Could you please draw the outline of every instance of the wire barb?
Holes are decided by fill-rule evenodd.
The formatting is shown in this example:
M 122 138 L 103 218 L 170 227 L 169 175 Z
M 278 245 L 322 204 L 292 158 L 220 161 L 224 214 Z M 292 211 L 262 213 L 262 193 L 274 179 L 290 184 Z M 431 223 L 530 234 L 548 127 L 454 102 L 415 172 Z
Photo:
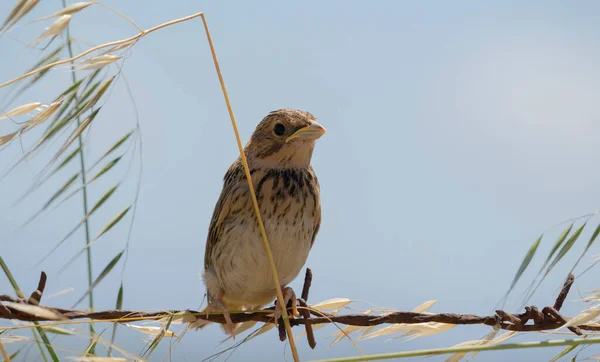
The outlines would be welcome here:
M 333 323 L 356 326 L 373 326 L 385 324 L 412 324 L 434 322 L 461 325 L 480 325 L 497 326 L 505 330 L 524 332 L 551 330 L 558 329 L 568 321 L 554 306 L 560 306 L 565 299 L 574 280 L 572 274 L 568 277 L 554 305 L 544 307 L 541 312 L 536 306 L 527 306 L 524 313 L 514 315 L 499 309 L 493 316 L 480 316 L 468 314 L 396 312 L 379 315 L 353 314 L 341 315 L 333 315 L 314 310 L 306 302 L 312 279 L 312 272 L 307 268 L 302 298 L 298 298 L 300 317 L 296 318 L 292 316 L 289 320 L 291 326 L 304 325 L 309 345 L 313 349 L 316 345 L 312 325 Z M 158 320 L 174 316 L 184 317 L 193 316 L 192 320 L 203 319 L 222 324 L 227 323 L 222 314 L 206 314 L 191 310 L 165 310 L 157 312 L 122 310 L 109 310 L 96 312 L 50 307 L 37 304 L 38 308 L 43 308 L 69 320 L 90 319 L 96 322 L 100 321 L 123 323 L 142 320 Z M 8 302 L 23 304 L 33 304 L 41 299 L 46 283 L 46 274 L 42 272 L 38 288 L 28 300 L 7 295 L 0 295 L 0 319 L 11 319 L 25 321 L 52 321 L 51 317 L 30 314 L 24 311 L 1 303 Z M 258 311 L 231 313 L 231 318 L 234 323 L 253 321 L 279 324 L 281 340 L 286 340 L 285 327 L 282 330 L 280 321 L 274 321 L 271 315 L 275 306 Z M 583 330 L 592 331 L 600 331 L 600 326 L 585 324 L 568 328 L 575 334 L 581 335 Z M 291 311 L 290 305 L 287 311 Z M 527 323 L 533 320 L 533 324 Z

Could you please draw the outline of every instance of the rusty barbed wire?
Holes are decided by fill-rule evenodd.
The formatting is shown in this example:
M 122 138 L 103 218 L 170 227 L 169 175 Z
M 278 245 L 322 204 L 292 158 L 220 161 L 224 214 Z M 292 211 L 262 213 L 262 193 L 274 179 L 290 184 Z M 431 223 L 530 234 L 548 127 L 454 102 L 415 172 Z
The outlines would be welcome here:
M 291 326 L 305 325 L 308 343 L 314 349 L 316 345 L 312 326 L 317 324 L 332 323 L 365 327 L 386 324 L 412 324 L 432 322 L 461 325 L 480 325 L 497 326 L 503 330 L 526 332 L 552 330 L 563 326 L 568 320 L 559 312 L 566 298 L 575 279 L 570 273 L 553 305 L 544 307 L 541 311 L 535 306 L 527 306 L 524 313 L 512 314 L 499 309 L 492 316 L 480 316 L 469 314 L 439 313 L 392 312 L 379 315 L 352 314 L 342 315 L 334 315 L 314 310 L 306 303 L 312 279 L 312 271 L 307 268 L 302 295 L 298 299 L 301 318 L 290 317 Z M 11 319 L 23 321 L 56 321 L 56 318 L 32 314 L 2 302 L 9 302 L 35 306 L 46 310 L 66 320 L 89 319 L 96 321 L 106 320 L 111 322 L 143 320 L 158 320 L 174 315 L 180 315 L 191 318 L 191 320 L 202 319 L 221 324 L 227 323 L 221 314 L 206 315 L 197 311 L 187 309 L 177 310 L 166 310 L 155 312 L 124 310 L 109 310 L 93 312 L 44 306 L 39 304 L 41 300 L 47 279 L 46 274 L 42 272 L 37 290 L 28 299 L 12 297 L 8 295 L 0 295 L 0 319 Z M 234 323 L 253 321 L 268 323 L 277 323 L 272 319 L 273 306 L 260 311 L 231 313 L 231 318 Z M 600 331 L 600 325 L 583 325 L 569 327 L 569 330 L 578 335 L 583 335 L 582 330 L 591 331 Z M 285 330 L 280 335 L 280 340 L 284 341 L 286 337 Z M 280 320 L 278 326 L 282 325 Z

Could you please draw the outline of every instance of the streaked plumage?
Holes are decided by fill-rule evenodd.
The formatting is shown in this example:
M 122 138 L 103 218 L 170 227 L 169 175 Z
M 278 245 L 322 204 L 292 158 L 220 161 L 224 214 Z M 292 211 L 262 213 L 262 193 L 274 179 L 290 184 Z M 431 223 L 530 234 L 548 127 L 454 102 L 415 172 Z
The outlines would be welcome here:
M 325 131 L 310 113 L 288 108 L 272 112 L 261 121 L 244 149 L 249 166 L 260 209 L 282 287 L 286 286 L 298 275 L 305 263 L 319 229 L 321 219 L 320 192 L 318 180 L 310 164 L 315 142 Z M 275 299 L 276 292 L 270 267 L 258 226 L 241 160 L 237 159 L 225 173 L 223 189 L 216 205 L 210 225 L 206 245 L 203 277 L 206 286 L 209 303 L 207 311 L 243 310 L 260 308 Z M 201 327 L 205 322 L 197 321 L 194 326 Z M 230 324 L 226 331 L 232 333 L 234 327 Z M 288 298 L 293 291 L 286 289 Z

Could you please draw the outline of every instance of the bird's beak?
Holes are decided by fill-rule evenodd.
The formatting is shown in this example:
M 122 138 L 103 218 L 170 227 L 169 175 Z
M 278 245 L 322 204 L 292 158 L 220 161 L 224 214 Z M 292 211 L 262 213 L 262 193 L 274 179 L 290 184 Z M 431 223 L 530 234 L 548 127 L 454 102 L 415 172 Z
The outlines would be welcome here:
M 296 138 L 304 140 L 315 140 L 321 137 L 326 131 L 326 129 L 318 123 L 314 122 L 307 126 L 299 129 L 285 140 L 286 143 Z

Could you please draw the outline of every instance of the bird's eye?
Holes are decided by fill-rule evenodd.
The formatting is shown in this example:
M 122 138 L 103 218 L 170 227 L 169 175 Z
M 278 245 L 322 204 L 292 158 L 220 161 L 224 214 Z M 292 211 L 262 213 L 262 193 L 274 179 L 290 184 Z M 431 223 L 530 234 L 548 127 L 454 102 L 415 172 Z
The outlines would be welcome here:
M 285 127 L 283 124 L 279 123 L 277 123 L 274 127 L 274 132 L 277 136 L 281 136 L 283 135 L 285 131 Z

